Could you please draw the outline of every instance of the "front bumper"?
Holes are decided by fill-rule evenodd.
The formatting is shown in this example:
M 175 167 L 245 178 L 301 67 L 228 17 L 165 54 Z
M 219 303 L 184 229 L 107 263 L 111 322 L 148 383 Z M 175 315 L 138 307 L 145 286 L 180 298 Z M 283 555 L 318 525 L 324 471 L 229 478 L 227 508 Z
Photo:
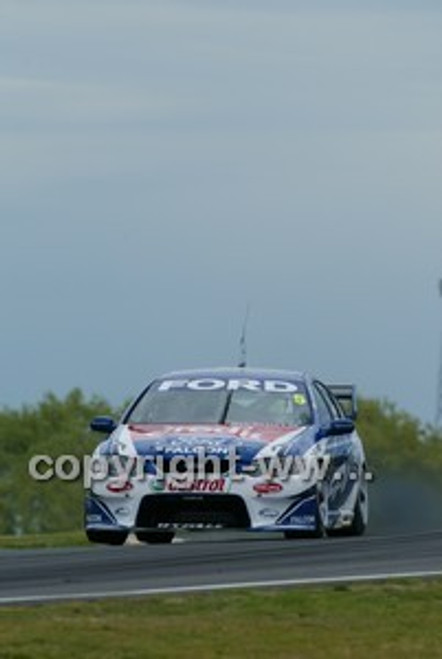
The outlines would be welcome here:
M 257 531 L 314 530 L 317 522 L 316 483 L 292 475 L 284 481 L 267 480 L 256 477 L 246 477 L 239 482 L 225 478 L 196 480 L 191 483 L 180 483 L 170 480 L 159 481 L 155 476 L 147 476 L 142 483 L 134 481 L 119 484 L 111 479 L 93 484 L 85 499 L 85 525 L 87 529 L 115 529 L 133 531 L 160 529 L 201 529 L 236 528 Z

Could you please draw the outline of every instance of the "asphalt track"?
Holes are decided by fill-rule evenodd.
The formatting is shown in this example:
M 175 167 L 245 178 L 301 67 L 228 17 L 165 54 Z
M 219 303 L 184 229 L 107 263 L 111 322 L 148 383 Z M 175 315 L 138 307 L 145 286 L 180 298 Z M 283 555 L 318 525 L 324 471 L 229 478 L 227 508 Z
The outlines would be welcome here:
M 278 586 L 314 583 L 334 583 L 411 576 L 442 576 L 442 530 L 415 534 L 369 536 L 354 538 L 287 541 L 278 537 L 211 535 L 192 534 L 185 541 L 163 546 L 147 545 L 132 545 L 121 547 L 96 546 L 66 549 L 24 550 L 0 550 L 0 604 L 26 603 L 75 599 L 93 599 L 112 596 L 145 595 L 158 593 L 214 590 L 247 586 Z

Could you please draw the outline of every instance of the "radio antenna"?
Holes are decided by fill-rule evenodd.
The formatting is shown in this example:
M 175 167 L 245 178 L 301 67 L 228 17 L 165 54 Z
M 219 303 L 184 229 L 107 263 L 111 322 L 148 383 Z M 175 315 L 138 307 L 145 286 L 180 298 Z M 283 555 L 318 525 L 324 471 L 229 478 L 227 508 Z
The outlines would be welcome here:
M 247 304 L 240 339 L 240 356 L 238 366 L 240 368 L 245 368 L 247 364 L 247 330 L 250 308 L 250 304 Z

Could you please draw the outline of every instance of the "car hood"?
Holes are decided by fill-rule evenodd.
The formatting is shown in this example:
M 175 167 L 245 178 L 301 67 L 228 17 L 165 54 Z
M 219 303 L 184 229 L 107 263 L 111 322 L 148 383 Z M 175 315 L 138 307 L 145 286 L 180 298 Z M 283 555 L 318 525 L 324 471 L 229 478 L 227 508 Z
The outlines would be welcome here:
M 119 426 L 102 446 L 102 453 L 122 452 L 140 456 L 153 456 L 161 454 L 165 456 L 180 455 L 184 456 L 195 455 L 202 451 L 207 455 L 227 456 L 233 449 L 241 462 L 248 462 L 259 452 L 272 454 L 284 446 L 301 443 L 305 434 L 306 426 L 294 427 L 254 424 L 166 425 L 130 425 Z

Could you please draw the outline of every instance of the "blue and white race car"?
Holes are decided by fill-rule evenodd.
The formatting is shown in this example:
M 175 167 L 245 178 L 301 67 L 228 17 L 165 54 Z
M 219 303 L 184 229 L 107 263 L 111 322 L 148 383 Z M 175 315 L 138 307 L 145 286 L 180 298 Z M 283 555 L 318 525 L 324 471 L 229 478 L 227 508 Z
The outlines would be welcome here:
M 350 385 L 327 386 L 305 373 L 277 370 L 259 370 L 240 367 L 169 373 L 150 383 L 129 407 L 118 423 L 108 417 L 97 417 L 91 423 L 91 429 L 108 435 L 92 455 L 85 505 L 85 530 L 90 541 L 117 545 L 124 543 L 131 532 L 143 543 L 170 543 L 178 530 L 231 528 L 283 532 L 287 538 L 330 535 L 362 535 L 368 522 L 367 466 L 363 446 L 355 428 L 356 408 L 355 388 Z

